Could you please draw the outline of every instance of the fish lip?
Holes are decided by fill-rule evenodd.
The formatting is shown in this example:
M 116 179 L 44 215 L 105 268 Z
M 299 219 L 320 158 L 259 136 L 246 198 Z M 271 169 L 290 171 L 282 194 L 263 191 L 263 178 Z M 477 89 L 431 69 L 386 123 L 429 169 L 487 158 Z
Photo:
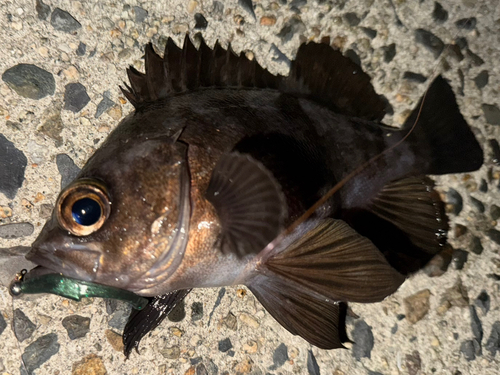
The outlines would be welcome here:
M 49 273 L 48 271 L 61 274 L 65 276 L 88 282 L 95 282 L 97 278 L 100 262 L 102 255 L 99 251 L 89 249 L 82 246 L 70 249 L 60 249 L 52 245 L 37 246 L 35 241 L 30 251 L 26 255 L 26 259 L 40 266 L 43 270 L 35 272 Z M 85 268 L 78 264 L 78 259 L 83 257 L 85 258 L 85 264 L 90 265 Z

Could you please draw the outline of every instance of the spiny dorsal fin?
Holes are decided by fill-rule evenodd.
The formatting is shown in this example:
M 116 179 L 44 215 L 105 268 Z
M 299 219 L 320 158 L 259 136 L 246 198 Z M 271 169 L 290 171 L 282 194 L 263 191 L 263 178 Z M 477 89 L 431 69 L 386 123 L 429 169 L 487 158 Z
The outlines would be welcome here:
M 193 44 L 187 34 L 182 49 L 176 46 L 171 37 L 167 40 L 164 57 L 158 57 L 151 44 L 146 45 L 145 56 L 145 73 L 141 73 L 132 67 L 127 70 L 130 83 L 122 92 L 137 110 L 148 104 L 173 95 L 198 89 L 212 87 L 276 89 L 298 97 L 305 97 L 328 107 L 339 113 L 371 120 L 380 120 L 384 115 L 385 102 L 373 89 L 368 75 L 363 72 L 360 67 L 326 44 L 310 43 L 304 44 L 299 48 L 296 59 L 292 63 L 289 77 L 276 76 L 260 66 L 255 60 L 249 60 L 243 52 L 236 56 L 229 45 L 227 51 L 217 42 L 212 50 L 202 38 L 198 50 Z
M 214 48 L 210 49 L 202 39 L 198 50 L 193 44 L 187 34 L 182 49 L 176 46 L 172 39 L 168 38 L 163 59 L 156 54 L 151 43 L 146 46 L 145 55 L 145 73 L 141 73 L 131 66 L 127 71 L 130 86 L 126 85 L 126 89 L 121 88 L 123 93 L 135 108 L 139 109 L 144 105 L 177 94 L 202 88 L 211 87 L 250 88 L 266 88 L 277 89 L 283 77 L 273 75 L 263 68 L 254 60 L 249 60 L 243 52 L 238 56 L 233 51 L 229 45 L 227 50 L 222 48 L 217 41 Z

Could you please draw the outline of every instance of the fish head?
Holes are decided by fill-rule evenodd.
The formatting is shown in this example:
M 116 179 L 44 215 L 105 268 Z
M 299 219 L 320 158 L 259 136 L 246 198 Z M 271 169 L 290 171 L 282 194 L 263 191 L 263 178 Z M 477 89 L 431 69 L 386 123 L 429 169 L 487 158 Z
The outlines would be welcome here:
M 180 264 L 187 242 L 190 214 L 190 186 L 187 156 L 187 145 L 177 140 L 178 136 L 153 138 L 141 135 L 131 136 L 120 134 L 112 134 L 90 159 L 75 180 L 62 190 L 58 198 L 52 215 L 33 244 L 27 258 L 33 262 L 65 276 L 129 290 L 137 293 L 168 277 Z

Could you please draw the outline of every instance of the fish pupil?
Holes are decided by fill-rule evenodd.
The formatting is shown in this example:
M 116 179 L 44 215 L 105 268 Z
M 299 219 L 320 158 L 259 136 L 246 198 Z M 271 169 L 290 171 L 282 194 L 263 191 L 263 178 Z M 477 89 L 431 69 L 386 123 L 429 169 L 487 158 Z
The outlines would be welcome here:
M 97 223 L 101 216 L 101 208 L 98 202 L 93 199 L 89 198 L 82 198 L 74 203 L 72 207 L 72 216 L 75 222 L 81 225 L 85 226 L 89 226 Z

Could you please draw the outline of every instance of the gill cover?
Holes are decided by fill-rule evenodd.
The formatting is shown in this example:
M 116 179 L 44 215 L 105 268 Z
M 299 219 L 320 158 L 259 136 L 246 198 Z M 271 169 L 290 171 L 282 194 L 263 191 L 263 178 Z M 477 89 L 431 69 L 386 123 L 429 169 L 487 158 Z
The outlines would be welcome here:
M 38 264 L 69 277 L 129 290 L 138 293 L 154 294 L 154 287 L 170 276 L 181 262 L 187 242 L 190 214 L 190 181 L 186 144 L 178 141 L 179 131 L 172 136 L 151 138 L 142 135 L 134 136 L 120 132 L 120 126 L 108 139 L 105 147 L 100 148 L 87 163 L 76 180 L 61 192 L 52 216 L 35 242 L 27 258 Z M 130 116 L 124 123 L 135 121 Z

